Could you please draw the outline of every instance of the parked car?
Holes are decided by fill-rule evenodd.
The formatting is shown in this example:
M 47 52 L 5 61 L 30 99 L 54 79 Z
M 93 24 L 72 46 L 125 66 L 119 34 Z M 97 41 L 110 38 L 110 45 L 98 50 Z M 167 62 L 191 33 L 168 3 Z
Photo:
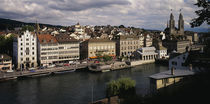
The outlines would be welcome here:
M 41 66 L 40 65 L 39 69 L 43 69 L 47 67 Z
M 94 61 L 94 63 L 99 63 L 99 61 Z

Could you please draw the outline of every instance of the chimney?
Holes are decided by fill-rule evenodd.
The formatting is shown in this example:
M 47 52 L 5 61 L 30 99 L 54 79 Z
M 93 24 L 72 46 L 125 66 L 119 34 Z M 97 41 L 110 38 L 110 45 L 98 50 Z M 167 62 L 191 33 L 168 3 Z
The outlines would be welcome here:
M 172 67 L 171 70 L 171 75 L 174 75 L 174 67 Z

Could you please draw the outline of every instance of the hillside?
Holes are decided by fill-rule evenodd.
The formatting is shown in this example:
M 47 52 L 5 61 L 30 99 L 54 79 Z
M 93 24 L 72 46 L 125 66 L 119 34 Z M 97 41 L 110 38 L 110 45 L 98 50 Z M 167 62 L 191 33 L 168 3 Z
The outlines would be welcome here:
M 21 27 L 25 25 L 28 25 L 35 26 L 35 23 L 27 23 L 19 21 L 7 19 L 0 18 L 0 30 L 6 30 L 7 29 L 12 30 L 16 27 Z M 42 27 L 44 26 L 51 27 L 58 27 L 59 28 L 64 26 L 55 25 L 45 24 L 39 24 L 41 28 Z

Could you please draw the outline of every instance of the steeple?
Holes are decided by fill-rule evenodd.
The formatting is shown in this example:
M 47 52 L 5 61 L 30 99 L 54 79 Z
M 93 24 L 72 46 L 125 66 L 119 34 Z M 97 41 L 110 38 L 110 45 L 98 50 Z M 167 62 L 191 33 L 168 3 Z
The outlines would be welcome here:
M 174 35 L 176 33 L 175 30 L 175 22 L 174 17 L 172 12 L 172 8 L 171 11 L 169 23 L 169 33 L 170 35 Z
M 180 35 L 184 35 L 184 23 L 183 16 L 181 12 L 181 8 L 180 10 L 180 14 L 179 16 L 178 27 L 179 33 Z
M 40 32 L 40 27 L 38 22 L 36 21 L 35 27 L 36 29 L 36 33 L 38 36 L 39 30 Z

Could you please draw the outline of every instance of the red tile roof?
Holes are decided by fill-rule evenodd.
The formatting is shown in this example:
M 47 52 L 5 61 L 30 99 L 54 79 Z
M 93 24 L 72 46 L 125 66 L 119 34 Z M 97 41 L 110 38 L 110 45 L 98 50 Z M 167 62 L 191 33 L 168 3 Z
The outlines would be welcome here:
M 48 34 L 40 34 L 38 35 L 38 39 L 40 43 L 40 44 L 44 44 L 57 43 L 57 41 L 55 37 Z

